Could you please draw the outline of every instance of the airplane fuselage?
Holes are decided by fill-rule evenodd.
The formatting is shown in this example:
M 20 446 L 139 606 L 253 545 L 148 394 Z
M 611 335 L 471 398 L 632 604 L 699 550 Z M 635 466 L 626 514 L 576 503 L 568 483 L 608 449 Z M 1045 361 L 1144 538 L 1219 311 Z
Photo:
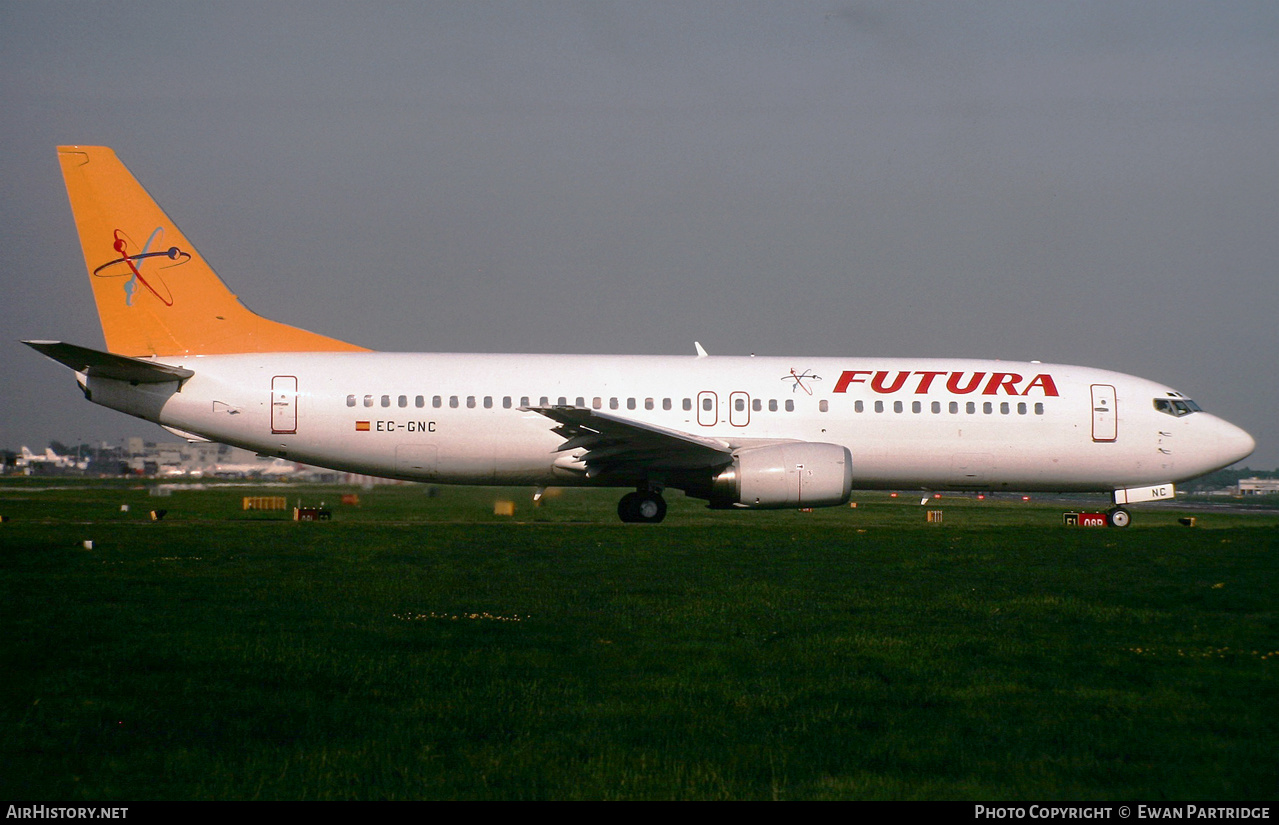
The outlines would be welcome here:
M 828 442 L 848 448 L 855 488 L 1098 491 L 1172 482 L 1211 472 L 1251 449 L 1248 435 L 1206 412 L 1172 409 L 1181 394 L 1155 382 L 1114 372 L 1076 366 L 979 360 L 933 359 L 357 353 L 271 353 L 164 358 L 163 363 L 192 369 L 196 375 L 181 383 L 133 386 L 117 380 L 88 379 L 91 400 L 182 431 L 267 454 L 352 472 L 442 483 L 627 486 L 646 482 L 632 477 L 590 477 L 536 407 L 574 407 L 717 441 L 733 450 L 780 442 Z M 659 486 L 673 479 L 651 478 Z

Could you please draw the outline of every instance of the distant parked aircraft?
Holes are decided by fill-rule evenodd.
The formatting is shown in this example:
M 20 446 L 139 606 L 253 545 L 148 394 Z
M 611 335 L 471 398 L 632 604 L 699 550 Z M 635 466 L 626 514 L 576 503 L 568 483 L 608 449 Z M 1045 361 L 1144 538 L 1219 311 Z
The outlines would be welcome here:
M 49 467 L 60 468 L 72 468 L 82 470 L 86 469 L 89 463 L 88 459 L 79 459 L 75 456 L 69 455 L 58 455 L 48 446 L 42 454 L 33 453 L 25 444 L 21 449 L 20 455 L 16 458 L 16 467 L 21 468 Z

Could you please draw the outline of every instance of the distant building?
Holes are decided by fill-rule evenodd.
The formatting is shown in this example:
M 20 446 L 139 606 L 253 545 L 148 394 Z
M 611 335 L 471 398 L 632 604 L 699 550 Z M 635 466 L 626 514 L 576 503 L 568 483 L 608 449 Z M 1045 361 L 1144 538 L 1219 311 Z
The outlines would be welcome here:
M 393 480 L 329 470 L 271 457 L 216 442 L 152 442 L 139 437 L 128 437 L 119 447 L 83 445 L 71 454 L 59 455 L 50 447 L 42 453 L 34 453 L 24 446 L 19 454 L 0 455 L 0 473 L 49 476 L 56 475 L 84 475 L 105 476 L 128 475 L 168 479 L 184 478 L 247 479 L 282 482 L 312 482 L 369 486 L 375 484 L 402 483 Z
M 1242 496 L 1279 494 L 1279 478 L 1266 478 L 1252 477 L 1239 480 L 1236 489 L 1236 494 Z

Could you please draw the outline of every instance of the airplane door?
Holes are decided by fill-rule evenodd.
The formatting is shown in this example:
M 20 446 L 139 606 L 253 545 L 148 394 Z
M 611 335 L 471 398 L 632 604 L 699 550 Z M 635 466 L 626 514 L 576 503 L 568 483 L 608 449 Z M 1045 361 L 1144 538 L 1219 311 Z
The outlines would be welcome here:
M 698 393 L 697 402 L 697 416 L 698 424 L 702 426 L 713 426 L 718 423 L 718 402 L 717 395 L 711 391 L 703 391 Z
M 297 430 L 297 404 L 298 382 L 296 376 L 274 376 L 272 380 L 271 425 L 273 434 L 295 434 Z
M 1091 389 L 1092 403 L 1092 437 L 1094 442 L 1113 442 L 1117 440 L 1117 410 L 1116 389 L 1110 385 L 1092 385 Z
M 748 393 L 740 391 L 735 391 L 730 394 L 729 420 L 731 425 L 737 427 L 744 427 L 748 425 L 750 420 L 750 399 Z

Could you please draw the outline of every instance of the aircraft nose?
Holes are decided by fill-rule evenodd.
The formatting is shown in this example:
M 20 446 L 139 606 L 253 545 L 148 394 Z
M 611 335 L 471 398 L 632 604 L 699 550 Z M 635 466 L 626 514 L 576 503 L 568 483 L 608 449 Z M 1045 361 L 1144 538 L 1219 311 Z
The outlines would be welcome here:
M 1247 457 L 1255 450 L 1256 444 L 1255 440 L 1248 432 L 1224 420 L 1220 420 L 1218 442 L 1223 466 L 1232 464 Z
M 1257 443 L 1242 427 L 1238 427 L 1227 421 L 1216 418 L 1214 429 L 1215 448 L 1212 452 L 1212 463 L 1219 467 L 1228 467 L 1235 462 L 1252 455 L 1252 450 L 1257 449 Z

